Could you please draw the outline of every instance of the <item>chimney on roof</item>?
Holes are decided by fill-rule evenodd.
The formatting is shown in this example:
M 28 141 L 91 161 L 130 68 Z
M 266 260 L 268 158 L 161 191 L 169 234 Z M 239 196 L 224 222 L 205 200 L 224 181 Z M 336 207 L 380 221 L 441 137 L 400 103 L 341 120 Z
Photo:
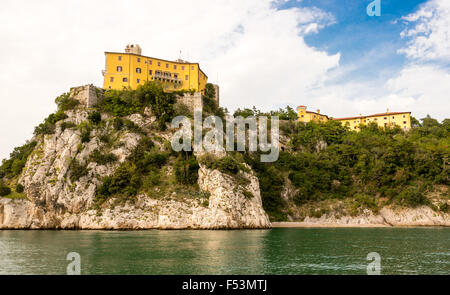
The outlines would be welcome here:
M 126 53 L 130 53 L 134 54 L 141 55 L 142 51 L 140 46 L 137 44 L 127 44 L 125 50 Z
M 389 108 L 387 108 L 386 112 L 389 113 Z
M 320 109 L 318 109 L 316 110 L 317 114 L 320 114 Z

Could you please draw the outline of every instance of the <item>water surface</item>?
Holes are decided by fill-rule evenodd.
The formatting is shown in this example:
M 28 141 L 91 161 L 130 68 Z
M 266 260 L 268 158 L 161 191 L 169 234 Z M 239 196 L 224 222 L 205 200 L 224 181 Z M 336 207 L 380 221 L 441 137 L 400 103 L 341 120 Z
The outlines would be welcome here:
M 81 274 L 366 274 L 367 262 L 366 257 L 369 252 L 378 252 L 381 256 L 381 274 L 450 274 L 450 228 L 315 228 L 277 228 L 269 230 L 215 231 L 192 231 L 188 230 L 172 231 L 14 231 L 5 230 L 0 231 L 0 274 L 65 274 L 67 265 L 66 257 L 69 252 L 78 252 L 81 257 Z

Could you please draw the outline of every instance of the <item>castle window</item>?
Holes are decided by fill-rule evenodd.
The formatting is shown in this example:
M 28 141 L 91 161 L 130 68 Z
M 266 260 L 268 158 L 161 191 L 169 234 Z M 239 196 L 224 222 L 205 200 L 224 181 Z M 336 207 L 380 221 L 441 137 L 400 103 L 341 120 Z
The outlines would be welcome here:
M 304 116 L 305 115 L 301 115 L 302 119 Z
M 188 75 L 185 75 L 185 79 L 187 82 L 188 78 Z
M 156 64 L 159 66 L 162 64 L 159 62 Z
M 174 65 L 174 69 L 176 70 L 177 69 L 177 65 Z
M 122 60 L 122 56 L 118 56 L 118 60 L 121 61 Z
M 140 79 L 137 79 L 137 83 L 139 84 L 140 83 Z
M 121 66 L 117 66 L 117 72 L 122 72 L 122 67 Z
M 140 62 L 142 60 L 139 58 L 137 58 L 137 62 Z
M 185 70 L 185 66 L 182 66 L 182 70 Z
M 128 81 L 126 77 L 124 77 L 123 80 L 123 82 L 127 82 Z
M 152 64 L 152 60 L 150 60 L 147 62 L 151 65 Z
M 178 78 L 178 74 L 174 74 L 174 78 Z
M 393 119 L 396 117 L 392 116 L 392 120 Z
M 152 70 L 149 70 L 149 75 L 152 75 Z
M 114 81 L 114 77 L 110 77 L 110 82 L 113 82 Z
M 136 73 L 141 73 L 141 68 L 136 68 Z
M 402 123 L 406 125 L 408 123 L 406 121 L 402 121 L 404 122 Z
M 403 118 L 405 118 L 405 115 L 403 115 Z
M 191 66 L 191 70 L 194 70 L 194 66 Z
M 384 120 L 387 120 L 387 117 L 384 117 Z

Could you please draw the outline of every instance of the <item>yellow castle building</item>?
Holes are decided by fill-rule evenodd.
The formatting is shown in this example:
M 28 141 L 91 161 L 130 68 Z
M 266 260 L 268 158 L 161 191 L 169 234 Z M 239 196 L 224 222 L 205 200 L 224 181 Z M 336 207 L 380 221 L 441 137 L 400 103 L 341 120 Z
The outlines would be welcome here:
M 138 45 L 127 45 L 124 53 L 112 52 L 105 52 L 105 70 L 103 71 L 104 81 L 103 89 L 116 89 L 120 90 L 126 88 L 136 89 L 139 85 L 143 85 L 147 81 L 160 81 L 166 91 L 189 90 L 204 93 L 208 78 L 205 73 L 201 70 L 198 63 L 191 63 L 182 60 L 170 61 L 162 59 L 145 56 L 142 55 L 142 48 Z
M 397 126 L 406 131 L 411 128 L 411 112 L 391 112 L 390 113 L 388 109 L 385 113 L 381 113 L 370 115 L 364 116 L 360 114 L 359 116 L 340 118 L 332 118 L 322 114 L 321 115 L 319 109 L 315 112 L 311 112 L 306 110 L 306 106 L 299 106 L 297 109 L 298 117 L 298 121 L 307 123 L 311 121 L 320 122 L 325 122 L 329 120 L 333 120 L 340 121 L 343 125 L 348 126 L 350 130 L 354 130 L 359 131 L 361 125 L 366 125 L 372 122 L 376 123 L 379 127 L 390 128 Z
M 320 110 L 318 108 L 316 112 L 306 111 L 306 106 L 300 105 L 302 106 L 297 107 L 298 120 L 301 122 L 308 122 L 312 121 L 319 122 L 327 122 L 329 119 L 327 115 L 320 114 Z
M 397 126 L 406 131 L 411 128 L 411 112 L 391 112 L 390 113 L 388 109 L 385 113 L 382 113 L 364 116 L 360 115 L 355 117 L 337 118 L 333 118 L 333 120 L 341 121 L 343 125 L 347 125 L 351 130 L 359 130 L 359 124 L 366 125 L 372 122 L 376 123 L 379 127 L 390 128 Z

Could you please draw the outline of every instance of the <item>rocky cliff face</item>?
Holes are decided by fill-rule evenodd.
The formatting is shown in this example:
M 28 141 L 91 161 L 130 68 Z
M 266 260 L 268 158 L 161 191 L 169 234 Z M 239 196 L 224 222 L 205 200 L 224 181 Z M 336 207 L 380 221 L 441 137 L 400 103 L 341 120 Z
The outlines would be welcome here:
M 105 177 L 113 175 L 119 166 L 126 162 L 144 136 L 151 137 L 157 149 L 164 150 L 164 144 L 171 139 L 172 131 L 160 132 L 151 127 L 156 120 L 147 108 L 142 115 L 134 114 L 125 118 L 137 128 L 117 131 L 110 116 L 101 114 L 103 124 L 97 126 L 90 131 L 89 140 L 83 140 L 82 128 L 76 128 L 87 122 L 91 109 L 78 107 L 65 113 L 68 117 L 56 123 L 54 134 L 37 136 L 33 139 L 37 143 L 17 181 L 24 186 L 26 199 L 0 198 L 0 229 L 203 229 L 271 228 L 271 224 L 267 215 L 263 208 L 258 178 L 248 165 L 235 176 L 202 166 L 198 171 L 197 191 L 188 195 L 170 187 L 161 193 L 159 187 L 152 188 L 157 194 L 139 192 L 133 199 L 124 199 L 112 194 L 100 207 L 96 201 L 96 195 Z M 325 204 L 313 204 L 311 208 L 304 208 L 295 204 L 294 198 L 299 190 L 286 179 L 281 193 L 289 221 L 301 221 L 304 225 L 315 226 L 360 226 L 364 225 L 403 226 L 450 226 L 450 214 L 437 211 L 425 206 L 412 209 L 387 206 L 375 213 L 367 209 L 351 212 L 342 210 L 342 201 L 338 200 Z M 117 159 L 104 165 L 90 159 L 95 150 L 106 151 Z M 73 162 L 85 164 L 85 172 L 79 177 L 73 178 Z M 162 178 L 174 178 L 173 166 L 159 171 Z M 326 143 L 321 143 L 314 147 L 318 150 L 326 148 Z M 288 139 L 281 136 L 282 146 L 286 147 Z M 110 142 L 105 143 L 105 135 L 111 137 Z
M 343 226 L 353 226 L 357 227 L 362 226 L 450 226 L 450 214 L 434 210 L 427 206 L 421 206 L 414 208 L 406 208 L 393 205 L 385 206 L 375 213 L 371 210 L 367 209 L 361 209 L 351 215 L 347 210 L 345 202 L 338 200 L 331 200 L 320 203 L 316 203 L 314 208 L 304 208 L 308 206 L 299 206 L 295 205 L 293 199 L 297 190 L 288 179 L 285 183 L 282 193 L 283 198 L 289 206 L 289 221 L 294 222 L 300 226 L 336 227 Z M 446 200 L 431 195 L 427 196 L 432 200 L 434 199 L 436 204 L 440 202 L 445 202 Z M 322 216 L 314 216 L 317 211 Z
M 322 226 L 394 226 L 450 226 L 450 214 L 439 213 L 426 206 L 422 206 L 417 208 L 398 208 L 386 207 L 382 208 L 378 214 L 374 214 L 372 211 L 368 210 L 356 216 L 339 216 L 333 213 L 324 215 L 318 218 L 316 217 L 306 217 L 302 223 L 306 225 L 315 226 L 313 225 Z
M 66 112 L 68 118 L 56 124 L 56 134 L 36 137 L 37 145 L 27 162 L 18 182 L 24 185 L 27 199 L 0 199 L 0 229 L 181 229 L 266 228 L 271 226 L 269 219 L 262 207 L 258 178 L 251 172 L 240 172 L 242 178 L 246 179 L 245 183 L 237 183 L 234 178 L 221 172 L 203 167 L 199 169 L 198 185 L 202 193 L 210 195 L 208 199 L 194 196 L 189 198 L 177 196 L 175 191 L 162 198 L 154 198 L 140 193 L 133 201 L 119 202 L 113 196 L 100 208 L 94 208 L 95 194 L 104 177 L 112 174 L 138 144 L 141 134 L 125 131 L 117 135 L 117 143 L 111 148 L 111 153 L 117 156 L 118 162 L 104 165 L 89 161 L 89 157 L 94 150 L 103 148 L 99 137 L 109 128 L 108 124 L 102 129 L 94 129 L 91 133 L 91 141 L 82 144 L 80 131 L 75 128 L 61 128 L 63 123 L 77 125 L 88 119 L 88 111 L 83 108 Z M 71 181 L 70 165 L 74 158 L 81 163 L 87 163 L 88 173 L 75 181 Z M 149 115 L 145 117 L 136 114 L 127 118 L 142 128 L 156 120 Z M 156 135 L 169 140 L 170 133 Z M 104 114 L 102 120 L 109 119 Z M 247 196 L 242 193 L 245 189 Z

